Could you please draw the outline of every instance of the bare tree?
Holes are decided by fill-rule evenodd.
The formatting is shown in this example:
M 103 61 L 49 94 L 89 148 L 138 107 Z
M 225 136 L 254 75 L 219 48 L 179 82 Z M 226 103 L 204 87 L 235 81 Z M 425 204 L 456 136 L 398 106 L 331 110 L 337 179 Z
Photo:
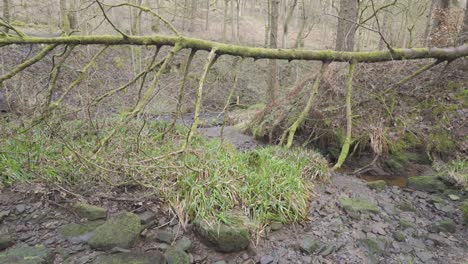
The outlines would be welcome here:
M 464 15 L 464 20 L 462 28 L 460 32 L 460 37 L 459 37 L 461 44 L 468 42 L 468 1 L 466 1 L 466 5 Z
M 340 0 L 339 18 L 336 36 L 336 45 L 335 49 L 339 51 L 350 51 L 354 50 L 355 39 L 355 35 L 357 27 L 356 23 L 358 15 L 358 0 Z

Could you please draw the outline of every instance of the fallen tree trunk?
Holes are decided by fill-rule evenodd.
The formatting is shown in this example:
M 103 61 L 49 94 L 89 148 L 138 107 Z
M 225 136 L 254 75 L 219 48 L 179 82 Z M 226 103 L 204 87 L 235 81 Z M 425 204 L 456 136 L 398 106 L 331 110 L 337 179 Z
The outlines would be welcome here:
M 395 49 L 390 51 L 347 52 L 329 50 L 273 49 L 232 45 L 205 40 L 187 37 L 169 36 L 126 36 L 128 37 L 109 35 L 95 35 L 93 36 L 68 36 L 51 38 L 33 37 L 16 37 L 12 36 L 4 37 L 0 37 L 0 46 L 10 45 L 15 44 L 19 45 L 30 44 L 45 44 L 56 45 L 60 44 L 69 45 L 144 45 L 167 46 L 174 46 L 178 43 L 182 48 L 186 48 L 209 51 L 216 49 L 216 55 L 228 55 L 246 57 L 257 59 L 280 59 L 292 61 L 293 60 L 305 60 L 346 62 L 353 61 L 357 63 L 364 62 L 379 62 L 399 60 L 408 60 L 432 58 L 444 61 L 448 61 L 463 57 L 468 56 L 468 44 L 457 47 L 447 48 L 427 48 Z

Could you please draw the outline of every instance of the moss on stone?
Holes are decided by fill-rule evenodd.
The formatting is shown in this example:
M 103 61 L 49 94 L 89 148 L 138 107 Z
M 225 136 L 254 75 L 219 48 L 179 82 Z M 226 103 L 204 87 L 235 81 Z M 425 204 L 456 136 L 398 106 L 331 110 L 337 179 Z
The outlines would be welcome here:
M 402 229 L 411 228 L 415 227 L 415 225 L 409 221 L 405 220 L 400 220 L 399 225 Z
M 387 183 L 383 180 L 378 180 L 376 181 L 368 182 L 367 185 L 369 188 L 374 190 L 381 191 L 385 190 L 386 186 L 387 188 Z
M 351 198 L 345 197 L 339 197 L 339 202 L 341 206 L 345 211 L 350 212 L 365 212 L 378 213 L 380 212 L 380 208 L 376 205 L 372 203 L 362 199 Z
M 446 219 L 438 222 L 434 225 L 434 229 L 439 232 L 451 233 L 455 233 L 456 231 L 456 227 L 454 222 L 450 219 Z
M 394 232 L 393 236 L 396 241 L 400 242 L 404 242 L 406 240 L 406 236 L 403 232 L 399 231 L 395 231 L 397 232 Z
M 74 206 L 73 209 L 76 214 L 82 218 L 87 218 L 85 219 L 92 220 L 105 219 L 107 216 L 107 210 L 104 208 L 88 204 L 83 203 L 79 203 Z
M 165 256 L 168 264 L 189 264 L 190 262 L 190 258 L 188 254 L 186 253 L 181 249 L 177 247 L 171 247 L 165 252 Z
M 396 205 L 397 208 L 403 211 L 412 212 L 416 212 L 416 208 L 413 205 L 413 204 L 407 201 L 403 201 Z
M 433 176 L 418 176 L 414 177 L 409 177 L 408 180 L 408 187 L 419 191 L 434 192 L 441 192 L 445 190 L 446 188 L 445 184 L 437 177 Z
M 53 264 L 53 252 L 49 249 L 48 249 L 41 245 L 32 247 L 30 246 L 19 247 L 15 247 L 10 249 L 5 252 L 0 253 L 0 263 L 17 264 Z
M 234 252 L 238 251 L 243 250 L 249 246 L 250 242 L 250 237 L 249 232 L 247 228 L 242 226 L 230 226 L 220 223 L 210 224 L 203 220 L 196 219 L 194 222 L 194 228 L 198 235 L 206 241 L 214 245 L 219 251 L 224 252 Z
M 96 228 L 94 236 L 87 243 L 94 249 L 101 249 L 106 250 L 111 249 L 115 247 L 125 248 L 129 248 L 133 246 L 137 239 L 142 227 L 140 223 L 140 220 L 137 215 L 128 212 L 124 212 L 119 215 L 115 218 L 111 219 L 102 225 Z

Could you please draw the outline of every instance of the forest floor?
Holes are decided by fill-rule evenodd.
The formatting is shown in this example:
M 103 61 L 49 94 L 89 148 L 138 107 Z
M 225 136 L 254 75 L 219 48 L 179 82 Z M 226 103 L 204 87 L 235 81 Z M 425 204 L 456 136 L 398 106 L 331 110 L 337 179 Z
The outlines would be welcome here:
M 190 224 L 184 227 L 157 195 L 138 188 L 121 188 L 105 193 L 97 192 L 85 195 L 74 193 L 59 186 L 51 189 L 42 185 L 20 185 L 2 190 L 0 194 L 0 218 L 2 238 L 0 242 L 2 249 L 14 244 L 13 248 L 36 246 L 32 256 L 32 263 L 132 263 L 129 259 L 134 256 L 144 256 L 146 263 L 166 263 L 161 252 L 168 252 L 172 245 L 184 244 L 191 263 L 397 263 L 468 263 L 467 249 L 468 233 L 463 223 L 462 213 L 459 209 L 460 198 L 466 198 L 464 192 L 449 196 L 445 193 L 428 193 L 390 185 L 379 191 L 371 189 L 364 180 L 340 173 L 333 173 L 331 182 L 316 185 L 307 221 L 287 226 L 278 225 L 266 228 L 246 250 L 234 253 L 220 253 L 205 243 L 195 234 Z M 93 250 L 88 244 L 89 234 L 66 238 L 63 234 L 63 228 L 72 223 L 80 223 L 81 219 L 70 209 L 78 202 L 97 204 L 107 208 L 107 217 L 111 218 L 123 210 L 135 213 L 143 223 L 151 222 L 142 233 L 136 245 L 131 250 L 116 248 L 106 251 Z M 225 137 L 240 149 L 256 148 L 259 143 L 231 127 L 226 127 Z M 201 128 L 200 132 L 208 137 L 217 137 L 220 127 Z M 110 260 L 102 257 L 109 254 L 116 258 Z

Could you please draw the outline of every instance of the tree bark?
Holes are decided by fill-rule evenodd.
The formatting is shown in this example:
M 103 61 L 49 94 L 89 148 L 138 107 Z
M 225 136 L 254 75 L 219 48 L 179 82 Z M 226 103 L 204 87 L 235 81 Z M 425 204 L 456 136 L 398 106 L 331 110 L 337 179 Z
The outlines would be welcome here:
M 270 28 L 270 37 L 269 39 L 270 43 L 269 48 L 277 48 L 278 32 L 278 26 L 279 8 L 280 0 L 271 0 L 271 10 L 270 19 L 271 23 Z M 277 97 L 277 91 L 279 90 L 279 86 L 277 76 L 277 61 L 273 58 L 269 63 L 269 67 L 268 90 L 268 100 L 270 103 L 275 101 Z
M 466 5 L 464 15 L 464 20 L 462 28 L 460 34 L 460 42 L 461 44 L 466 43 L 468 43 L 468 1 L 466 1 Z
M 127 36 L 127 37 L 116 35 L 96 35 L 82 36 L 72 35 L 74 36 L 56 37 L 51 38 L 45 37 L 20 37 L 14 36 L 0 37 L 0 46 L 16 44 L 18 45 L 41 44 L 64 45 L 129 45 L 152 46 L 174 46 L 178 44 L 182 47 L 180 48 L 211 51 L 215 46 L 217 55 L 226 55 L 246 57 L 257 59 L 277 59 L 290 61 L 295 60 L 324 61 L 347 62 L 352 61 L 369 63 L 399 60 L 411 60 L 432 58 L 446 61 L 468 56 L 468 44 L 456 47 L 446 48 L 425 48 L 397 49 L 382 51 L 356 52 L 345 52 L 328 50 L 284 49 L 275 49 L 243 46 L 241 45 L 234 45 L 200 39 L 181 36 Z
M 10 23 L 10 4 L 9 0 L 3 0 L 3 17 L 7 23 Z M 5 26 L 2 30 L 6 33 L 8 33 L 8 28 L 6 27 Z
M 291 22 L 293 15 L 295 9 L 297 4 L 297 0 L 292 0 L 292 2 L 287 12 L 283 26 L 282 46 L 284 48 L 288 47 L 287 46 L 287 42 L 288 30 L 289 23 Z
M 206 0 L 206 10 L 205 25 L 205 30 L 209 30 L 209 24 L 210 8 L 210 0 Z
M 340 2 L 339 19 L 337 28 L 336 41 L 336 51 L 353 51 L 355 42 L 355 35 L 357 27 L 356 23 L 358 15 L 358 0 L 341 0 Z
M 71 29 L 68 13 L 67 8 L 67 1 L 65 0 L 60 0 L 59 4 L 60 6 L 61 25 L 62 30 L 66 33 L 70 33 Z

